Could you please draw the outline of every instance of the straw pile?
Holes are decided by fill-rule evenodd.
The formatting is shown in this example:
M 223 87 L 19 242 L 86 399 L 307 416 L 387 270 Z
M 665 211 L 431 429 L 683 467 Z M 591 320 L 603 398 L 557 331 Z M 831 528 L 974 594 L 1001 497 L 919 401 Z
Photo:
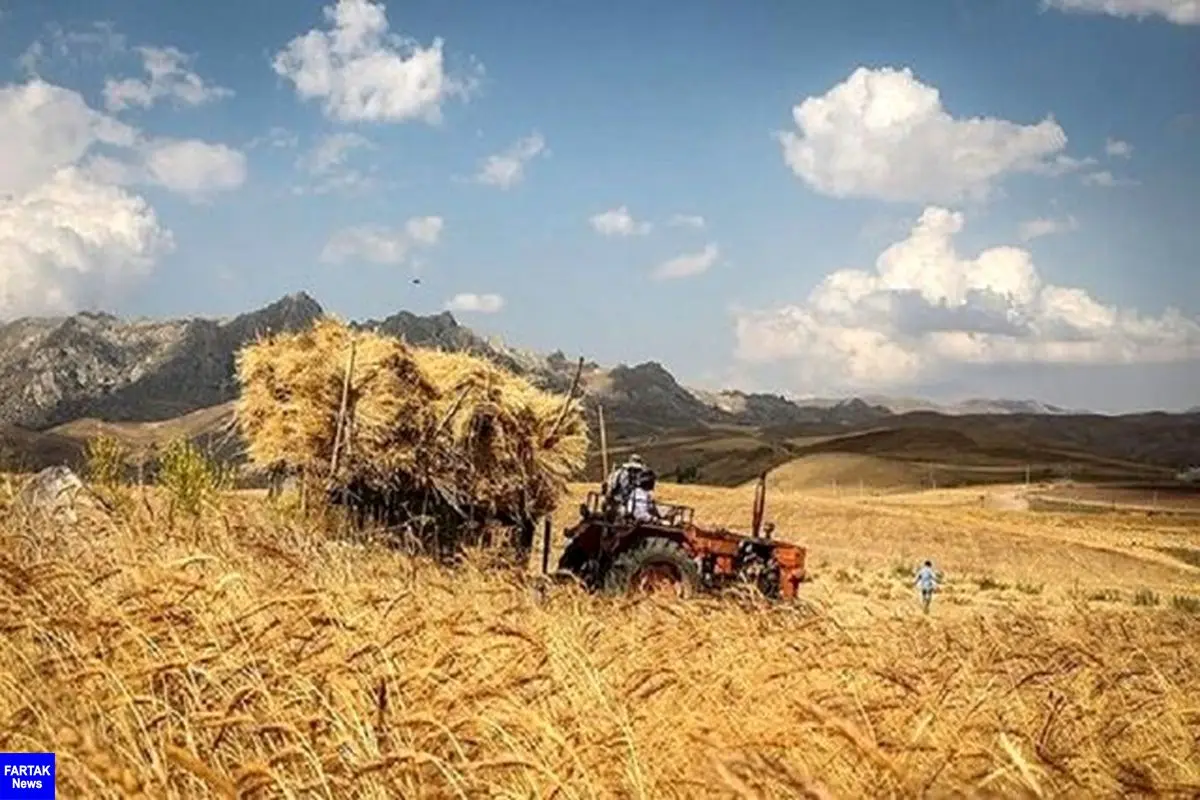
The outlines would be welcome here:
M 567 481 L 583 466 L 588 446 L 587 429 L 579 402 L 539 390 L 533 384 L 477 356 L 411 347 L 399 339 L 351 329 L 336 320 L 323 318 L 305 332 L 278 335 L 250 344 L 239 353 L 237 368 L 241 391 L 236 414 L 251 465 L 261 468 L 290 467 L 335 487 L 355 486 L 410 502 L 420 495 L 419 506 L 428 510 L 431 499 L 463 516 L 535 520 L 552 510 L 566 490 Z M 336 468 L 333 453 L 353 340 L 353 359 Z

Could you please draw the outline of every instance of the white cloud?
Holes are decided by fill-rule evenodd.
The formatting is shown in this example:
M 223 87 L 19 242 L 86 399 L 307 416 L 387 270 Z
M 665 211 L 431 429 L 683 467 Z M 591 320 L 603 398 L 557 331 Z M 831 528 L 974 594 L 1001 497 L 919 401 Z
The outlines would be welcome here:
M 252 138 L 246 145 L 247 149 L 252 149 L 263 146 L 281 149 L 291 149 L 299 146 L 299 138 L 297 134 L 285 128 L 278 126 L 272 126 L 266 134 Z
M 519 140 L 503 152 L 487 157 L 483 162 L 475 178 L 477 182 L 498 187 L 502 189 L 507 189 L 521 182 L 524 176 L 525 165 L 545 151 L 545 141 L 543 136 L 535 131 L 530 135 Z
M 135 129 L 90 108 L 79 93 L 35 79 L 24 84 L 0 86 L 0 181 L 0 193 L 22 194 L 45 182 L 59 169 L 79 163 L 96 144 L 117 148 L 130 148 L 136 144 L 139 134 Z
M 1111 172 L 1107 170 L 1102 170 L 1089 173 L 1083 176 L 1081 180 L 1085 185 L 1098 187 L 1109 188 L 1120 186 L 1129 186 L 1136 185 L 1137 181 L 1130 179 L 1118 178 Z
M 363 174 L 360 170 L 350 167 L 347 162 L 354 150 L 373 149 L 374 145 L 362 135 L 351 132 L 341 132 L 327 135 L 321 138 L 312 149 L 298 160 L 297 165 L 317 181 L 310 190 L 320 195 L 332 191 L 359 191 L 369 188 L 372 182 L 369 176 Z
M 736 316 L 737 354 L 743 362 L 789 362 L 806 391 L 840 391 L 903 386 L 944 373 L 955 366 L 1010 364 L 1120 364 L 1183 361 L 1200 354 L 1200 319 L 1187 317 L 1172 309 L 1155 318 L 1099 302 L 1082 289 L 1057 286 L 1043 282 L 1028 251 L 1015 247 L 993 247 L 971 258 L 956 252 L 953 239 L 965 222 L 962 214 L 931 206 L 925 210 L 907 238 L 888 247 L 876 261 L 874 270 L 841 270 L 828 275 L 804 302 L 767 309 L 739 311 Z
M 145 199 L 127 190 L 133 184 L 157 185 L 197 200 L 240 185 L 245 177 L 245 158 L 240 152 L 226 146 L 198 141 L 148 137 L 139 130 L 89 106 L 78 93 L 36 78 L 22 84 L 0 85 L 0 212 L 0 286 L 4 287 L 1 314 L 65 312 L 96 302 L 112 302 L 117 291 L 149 270 L 156 261 L 173 248 L 173 240 Z
M 945 202 L 985 197 L 996 181 L 1006 174 L 1047 172 L 1068 167 L 1069 162 L 1056 161 L 1068 142 L 1065 132 L 1050 116 L 1031 126 L 994 118 L 956 119 L 944 109 L 938 90 L 917 80 L 909 70 L 859 68 L 824 95 L 809 97 L 792 110 L 797 130 L 776 134 L 788 167 L 814 190 L 833 197 L 871 197 L 893 201 Z
M 128 79 L 118 80 L 110 78 L 105 82 L 104 93 L 106 107 L 111 111 L 119 111 L 131 107 L 149 108 L 160 100 L 168 99 L 182 106 L 198 106 L 234 95 L 232 89 L 208 84 L 188 67 L 192 58 L 173 47 L 156 47 L 144 46 L 136 49 L 143 61 L 143 68 L 149 77 L 145 80 Z
M 1072 231 L 1078 229 L 1078 222 L 1072 215 L 1062 219 L 1048 218 L 1036 218 L 1020 223 L 1018 230 L 1018 235 L 1021 241 L 1027 242 L 1037 238 L 1063 232 Z
M 1131 145 L 1125 141 L 1108 138 L 1105 145 L 1106 154 L 1112 157 L 1128 158 L 1132 156 L 1133 149 Z
M 703 229 L 707 223 L 703 216 L 695 215 L 675 214 L 670 218 L 669 225 L 676 227 L 687 227 L 697 229 Z
M 429 47 L 423 47 L 411 39 L 390 33 L 384 4 L 361 0 L 341 0 L 322 9 L 330 30 L 313 29 L 291 40 L 273 59 L 274 72 L 293 83 L 298 96 L 305 100 L 320 100 L 326 116 L 341 121 L 400 122 L 419 119 L 432 123 L 440 122 L 443 102 L 450 97 L 466 98 L 474 89 L 475 79 L 451 76 L 445 71 L 442 39 L 435 39 Z
M 142 199 L 119 188 L 94 182 L 73 166 L 60 168 L 32 190 L 0 200 L 0 317 L 68 313 L 91 304 L 109 302 L 132 281 L 148 273 L 157 258 L 173 249 L 172 235 L 161 226 L 152 208 Z
M 149 143 L 143 148 L 144 168 L 149 180 L 194 201 L 203 201 L 218 193 L 236 189 L 244 183 L 247 171 L 245 154 L 223 144 L 212 144 L 197 140 L 173 140 L 159 139 Z
M 505 302 L 503 297 L 497 294 L 487 294 L 459 293 L 447 302 L 445 308 L 450 311 L 484 313 L 496 313 L 504 307 Z
M 1195 0 L 1043 0 L 1044 6 L 1070 12 L 1105 14 L 1110 16 L 1142 19 L 1151 16 L 1158 16 L 1180 25 L 1200 25 L 1200 3 Z
M 18 66 L 31 76 L 36 76 L 43 63 L 52 60 L 63 61 L 78 66 L 98 63 L 126 51 L 127 45 L 125 36 L 117 32 L 112 22 L 95 22 L 86 30 L 67 30 L 55 23 L 48 24 L 46 38 L 34 41 L 17 60 Z
M 327 242 L 320 257 L 324 263 L 339 264 L 355 260 L 378 264 L 397 265 L 405 262 L 414 249 L 431 247 L 439 241 L 444 225 L 442 218 L 434 216 L 411 218 L 401 228 L 391 228 L 375 225 L 352 226 L 336 231 Z
M 719 257 L 719 249 L 716 244 L 710 243 L 699 252 L 680 255 L 658 265 L 652 272 L 653 277 L 660 280 L 683 278 L 698 275 L 707 271 L 715 264 Z
M 437 244 L 440 239 L 441 233 L 444 227 L 444 219 L 438 216 L 426 216 L 409 219 L 406 223 L 405 228 L 407 234 L 413 241 L 422 245 L 431 246 Z
M 609 236 L 624 236 L 645 235 L 653 228 L 649 222 L 637 222 L 631 215 L 627 207 L 623 205 L 617 208 L 593 215 L 589 219 L 589 223 L 594 230 L 602 235 Z

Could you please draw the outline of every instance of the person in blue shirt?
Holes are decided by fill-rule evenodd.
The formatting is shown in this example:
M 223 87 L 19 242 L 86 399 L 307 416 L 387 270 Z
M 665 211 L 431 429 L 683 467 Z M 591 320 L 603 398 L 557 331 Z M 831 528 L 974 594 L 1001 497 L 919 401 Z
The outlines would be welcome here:
M 915 584 L 920 593 L 922 607 L 924 612 L 928 614 L 933 594 L 938 585 L 937 576 L 932 566 L 931 561 L 926 560 L 921 568 L 917 572 Z

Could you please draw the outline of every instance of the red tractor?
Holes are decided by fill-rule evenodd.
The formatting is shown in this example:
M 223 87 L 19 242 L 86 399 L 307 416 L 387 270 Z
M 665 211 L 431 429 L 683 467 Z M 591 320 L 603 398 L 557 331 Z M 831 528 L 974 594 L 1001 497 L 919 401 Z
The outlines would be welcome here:
M 578 579 L 587 589 L 608 594 L 620 594 L 669 587 L 683 597 L 700 590 L 717 590 L 738 584 L 754 585 L 768 598 L 795 599 L 799 585 L 805 579 L 805 548 L 772 539 L 773 525 L 764 525 L 765 475 L 759 481 L 754 504 L 752 534 L 746 535 L 722 529 L 708 530 L 693 524 L 694 509 L 686 506 L 658 504 L 652 519 L 639 521 L 613 510 L 599 493 L 589 493 L 587 502 L 580 505 L 580 521 L 563 532 L 569 541 L 558 563 L 558 572 Z

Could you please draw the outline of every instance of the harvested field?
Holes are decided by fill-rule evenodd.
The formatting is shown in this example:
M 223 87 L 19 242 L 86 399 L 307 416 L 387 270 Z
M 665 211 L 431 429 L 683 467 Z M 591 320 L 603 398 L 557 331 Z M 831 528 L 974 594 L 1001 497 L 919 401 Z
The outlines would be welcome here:
M 771 498 L 772 517 L 809 546 L 815 576 L 802 605 L 772 609 L 751 601 L 600 600 L 563 587 L 541 591 L 528 575 L 471 564 L 455 572 L 384 549 L 329 540 L 292 513 L 243 494 L 228 497 L 193 528 L 168 529 L 148 501 L 123 519 L 97 518 L 78 531 L 38 529 L 11 513 L 0 526 L 0 748 L 57 750 L 60 790 L 65 797 L 674 797 L 1044 797 L 1193 796 L 1200 791 L 1200 616 L 1169 600 L 1200 569 L 1156 567 L 1136 552 L 1101 566 L 1102 545 L 1132 534 L 1092 517 L 1072 526 L 1045 527 L 1043 515 L 1007 516 L 958 508 L 778 495 Z M 907 536 L 945 536 L 947 583 L 929 618 L 917 613 L 900 560 L 918 557 Z M 745 491 L 663 486 L 661 496 L 695 504 L 704 518 L 736 525 L 748 510 Z M 1117 583 L 1101 602 L 1076 593 L 1069 561 Z M 1160 538 L 1200 546 L 1197 530 L 1168 528 Z M 1005 538 L 1032 548 L 1028 558 L 1003 557 Z M 971 544 L 968 522 L 993 539 Z
M 1059 505 L 1068 505 L 1117 507 L 1200 514 L 1200 488 L 1180 485 L 1146 486 L 1106 485 L 1069 485 L 1053 487 L 1038 493 L 1038 499 Z

